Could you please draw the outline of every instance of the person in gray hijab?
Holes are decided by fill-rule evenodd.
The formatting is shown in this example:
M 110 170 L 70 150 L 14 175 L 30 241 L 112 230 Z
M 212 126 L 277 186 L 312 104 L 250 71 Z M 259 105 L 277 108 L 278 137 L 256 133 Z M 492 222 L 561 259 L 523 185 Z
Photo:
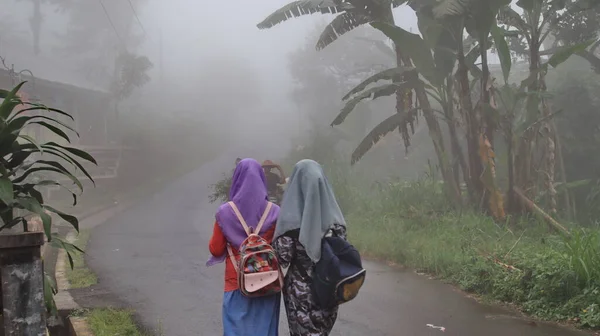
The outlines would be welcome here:
M 289 267 L 285 279 L 283 292 L 290 333 L 291 336 L 327 336 L 331 331 L 337 318 L 338 307 L 323 309 L 316 304 L 311 290 L 313 266 L 321 259 L 321 239 L 330 233 L 346 239 L 346 226 L 345 221 L 332 189 L 324 174 L 322 167 L 316 162 L 312 160 L 301 160 L 295 166 L 291 176 L 281 204 L 279 216 L 274 235 L 273 245 L 278 255 L 278 259 L 282 267 Z

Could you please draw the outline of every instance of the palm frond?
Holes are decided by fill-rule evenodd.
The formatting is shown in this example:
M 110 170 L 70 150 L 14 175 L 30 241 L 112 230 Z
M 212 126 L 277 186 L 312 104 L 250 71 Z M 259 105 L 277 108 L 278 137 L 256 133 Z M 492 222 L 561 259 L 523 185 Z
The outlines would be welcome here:
M 434 17 L 439 18 L 450 16 L 460 16 L 465 14 L 469 12 L 473 4 L 477 0 L 443 0 L 433 8 Z
M 369 133 L 361 142 L 358 146 L 353 152 L 351 158 L 351 163 L 352 165 L 359 161 L 379 140 L 387 134 L 393 131 L 406 121 L 415 109 L 413 109 L 407 113 L 401 114 L 397 113 L 387 118 L 372 129 Z
M 384 54 L 394 60 L 396 59 L 396 54 L 394 50 L 388 45 L 383 41 L 365 37 L 356 37 L 357 40 L 360 40 L 371 43 Z
M 392 83 L 393 84 L 385 84 L 380 86 L 374 87 L 365 91 L 349 100 L 339 113 L 331 124 L 333 126 L 340 125 L 352 111 L 356 106 L 360 102 L 365 99 L 369 98 L 372 100 L 385 96 L 389 96 L 395 93 L 398 89 L 403 87 L 407 83 L 400 83 L 396 84 Z
M 313 13 L 332 14 L 341 12 L 352 7 L 348 4 L 344 3 L 336 4 L 336 1 L 332 0 L 299 0 L 288 4 L 282 7 L 271 14 L 256 26 L 260 29 L 268 29 L 278 24 L 293 18 L 305 15 L 315 14 Z
M 500 9 L 498 13 L 498 21 L 503 24 L 517 28 L 523 32 L 529 31 L 531 26 L 522 18 L 522 16 L 509 6 L 505 6 Z
M 316 50 L 321 50 L 336 40 L 340 36 L 360 26 L 370 22 L 373 20 L 369 16 L 349 11 L 347 11 L 337 16 L 330 24 L 328 24 L 322 33 L 316 45 Z
M 351 96 L 359 92 L 364 90 L 367 86 L 378 81 L 383 80 L 391 80 L 395 78 L 403 75 L 408 72 L 417 70 L 413 67 L 397 67 L 389 69 L 380 72 L 369 77 L 347 93 L 341 100 L 347 100 Z

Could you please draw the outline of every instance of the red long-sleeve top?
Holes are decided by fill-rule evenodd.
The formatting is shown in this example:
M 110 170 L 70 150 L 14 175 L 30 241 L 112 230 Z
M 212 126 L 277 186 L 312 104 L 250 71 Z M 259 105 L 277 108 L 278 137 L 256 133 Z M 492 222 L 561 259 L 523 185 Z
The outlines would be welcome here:
M 217 222 L 215 222 L 212 236 L 209 243 L 209 250 L 212 255 L 216 257 L 219 257 L 227 254 L 227 241 L 220 227 Z M 236 270 L 228 255 L 225 261 L 226 265 L 225 270 L 225 282 L 224 291 L 227 292 L 239 289 Z M 261 236 L 271 245 L 273 237 L 274 236 L 275 226 L 274 226 Z M 232 250 L 237 260 L 239 260 L 239 252 L 237 247 L 232 246 Z

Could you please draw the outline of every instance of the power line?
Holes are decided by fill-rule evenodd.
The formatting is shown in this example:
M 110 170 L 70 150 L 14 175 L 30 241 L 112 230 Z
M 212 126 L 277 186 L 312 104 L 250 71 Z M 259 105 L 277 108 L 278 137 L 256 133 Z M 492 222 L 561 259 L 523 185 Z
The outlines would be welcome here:
M 108 20 L 113 30 L 123 46 L 125 46 L 125 44 L 117 30 L 102 0 L 98 0 L 101 5 Z
M 128 2 L 133 13 L 138 23 L 144 34 L 145 36 L 146 34 L 146 32 L 142 23 L 140 20 L 138 15 L 131 1 L 132 0 L 128 0 Z

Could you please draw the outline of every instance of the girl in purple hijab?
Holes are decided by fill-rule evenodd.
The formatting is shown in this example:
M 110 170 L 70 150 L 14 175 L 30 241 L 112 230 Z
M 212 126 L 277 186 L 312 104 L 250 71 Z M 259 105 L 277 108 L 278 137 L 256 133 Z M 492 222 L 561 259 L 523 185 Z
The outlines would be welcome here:
M 239 260 L 239 246 L 247 237 L 243 227 L 229 204 L 225 203 L 218 208 L 213 234 L 210 240 L 209 249 L 212 256 L 207 263 L 207 267 L 225 261 L 225 283 L 222 313 L 224 336 L 278 336 L 278 331 L 280 307 L 280 295 L 252 298 L 244 297 L 239 290 L 236 270 L 227 254 L 227 245 L 230 245 L 234 256 Z M 243 159 L 237 165 L 233 175 L 229 198 L 236 206 L 249 227 L 255 229 L 267 206 L 267 192 L 265 175 L 261 165 L 254 159 Z M 279 211 L 279 207 L 273 204 L 259 234 L 271 244 Z

